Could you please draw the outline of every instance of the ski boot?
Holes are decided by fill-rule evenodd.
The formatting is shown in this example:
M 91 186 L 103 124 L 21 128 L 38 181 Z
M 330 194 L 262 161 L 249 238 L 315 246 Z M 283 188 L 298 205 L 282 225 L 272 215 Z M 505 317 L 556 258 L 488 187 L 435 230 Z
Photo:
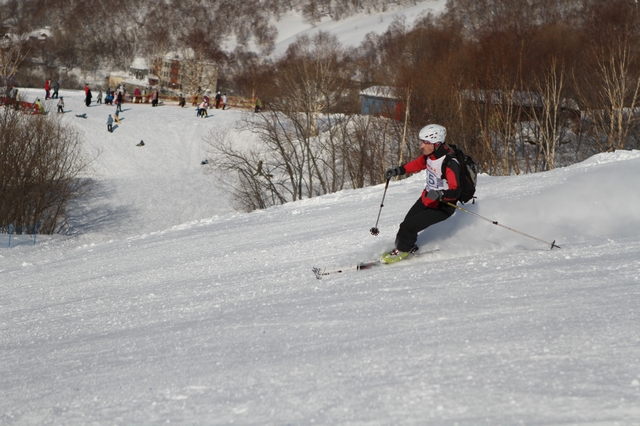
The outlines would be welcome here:
M 383 254 L 380 260 L 383 263 L 388 264 L 395 263 L 399 261 L 404 260 L 412 254 L 418 251 L 419 248 L 415 245 L 412 249 L 406 252 L 400 251 L 397 248 Z

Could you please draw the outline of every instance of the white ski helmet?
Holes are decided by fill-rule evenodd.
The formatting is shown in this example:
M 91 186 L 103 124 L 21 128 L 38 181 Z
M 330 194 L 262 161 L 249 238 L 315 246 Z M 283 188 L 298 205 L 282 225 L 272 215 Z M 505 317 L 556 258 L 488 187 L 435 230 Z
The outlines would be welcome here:
M 444 143 L 446 136 L 446 128 L 440 125 L 436 124 L 431 124 L 422 128 L 418 135 L 420 140 L 431 144 Z

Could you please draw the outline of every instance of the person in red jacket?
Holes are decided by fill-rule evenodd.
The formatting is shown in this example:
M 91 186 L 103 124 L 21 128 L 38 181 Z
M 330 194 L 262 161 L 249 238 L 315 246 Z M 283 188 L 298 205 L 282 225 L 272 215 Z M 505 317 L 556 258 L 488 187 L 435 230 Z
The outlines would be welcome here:
M 383 254 L 381 259 L 382 263 L 393 263 L 404 259 L 417 250 L 416 242 L 419 233 L 430 226 L 447 219 L 455 212 L 455 208 L 445 203 L 456 203 L 461 191 L 458 184 L 460 173 L 459 164 L 453 156 L 453 151 L 445 144 L 446 130 L 442 125 L 432 124 L 424 127 L 419 134 L 420 146 L 422 153 L 419 157 L 401 166 L 388 169 L 385 175 L 387 179 L 407 173 L 415 173 L 426 169 L 426 185 L 421 196 L 411 208 L 400 225 L 396 238 L 394 249 Z
M 51 80 L 47 79 L 46 78 L 45 85 L 45 100 L 50 99 Z

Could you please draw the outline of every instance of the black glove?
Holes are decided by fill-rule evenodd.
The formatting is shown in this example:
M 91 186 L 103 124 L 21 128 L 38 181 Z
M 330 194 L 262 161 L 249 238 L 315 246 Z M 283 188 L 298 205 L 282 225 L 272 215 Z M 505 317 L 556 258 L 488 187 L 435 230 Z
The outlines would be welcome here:
M 438 190 L 430 189 L 427 194 L 427 198 L 434 200 L 439 200 L 442 198 L 443 194 L 443 192 Z
M 388 169 L 385 174 L 386 179 L 388 180 L 395 176 L 404 175 L 405 171 L 403 167 L 401 166 L 396 166 L 398 167 L 390 168 Z

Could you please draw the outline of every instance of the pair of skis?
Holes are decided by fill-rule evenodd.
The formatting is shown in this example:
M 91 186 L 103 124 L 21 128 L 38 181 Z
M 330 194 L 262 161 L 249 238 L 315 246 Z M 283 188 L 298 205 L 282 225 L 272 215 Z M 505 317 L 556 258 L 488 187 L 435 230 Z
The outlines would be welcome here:
M 362 261 L 350 266 L 333 268 L 327 268 L 313 267 L 312 269 L 317 279 L 322 279 L 323 277 L 342 274 L 346 272 L 353 271 L 360 271 L 370 269 L 382 265 L 387 265 L 379 260 L 372 261 Z M 439 248 L 427 251 L 414 253 L 409 257 L 416 257 L 429 254 L 433 254 L 439 252 Z

